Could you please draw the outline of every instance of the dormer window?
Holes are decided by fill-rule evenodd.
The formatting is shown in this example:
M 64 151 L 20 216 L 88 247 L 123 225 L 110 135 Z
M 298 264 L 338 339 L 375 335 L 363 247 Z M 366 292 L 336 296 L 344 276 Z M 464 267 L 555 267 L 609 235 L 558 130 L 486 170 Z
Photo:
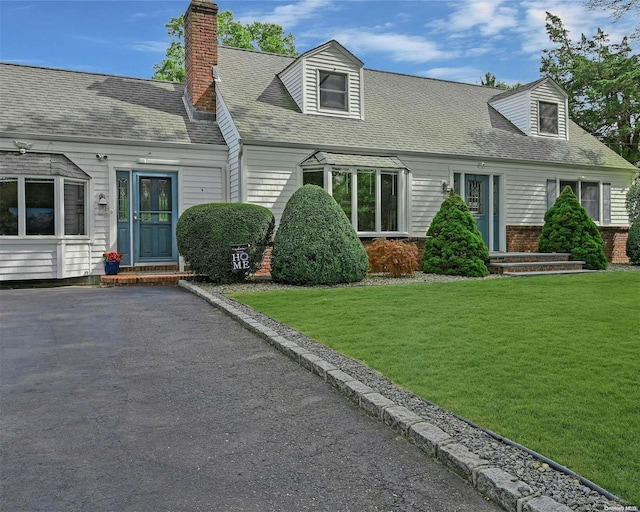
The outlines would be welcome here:
M 347 91 L 348 77 L 346 74 L 330 72 L 319 70 L 319 105 L 320 109 L 327 109 L 343 111 L 348 111 L 348 98 Z
M 558 135 L 559 131 L 558 126 L 558 105 L 559 104 L 539 101 L 539 134 Z

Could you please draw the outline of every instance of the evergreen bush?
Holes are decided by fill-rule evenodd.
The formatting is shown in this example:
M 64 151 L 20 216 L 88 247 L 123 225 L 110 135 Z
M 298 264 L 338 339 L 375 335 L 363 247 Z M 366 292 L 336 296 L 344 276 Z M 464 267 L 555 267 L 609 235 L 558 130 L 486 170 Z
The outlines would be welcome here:
M 407 242 L 399 240 L 389 240 L 382 238 L 377 238 L 370 244 L 365 247 L 369 258 L 369 271 L 376 273 L 384 273 L 394 277 L 399 277 L 404 275 L 411 276 L 415 270 L 419 269 L 419 250 L 415 243 Z
M 475 221 L 467 206 L 460 196 L 452 190 L 441 206 L 428 229 L 422 261 L 422 268 L 424 272 L 438 274 L 482 277 L 489 274 L 487 263 L 489 259 L 489 252 Z
M 598 228 L 586 211 L 580 204 L 571 187 L 567 186 L 558 197 L 555 203 L 546 213 L 544 217 L 545 222 L 539 242 L 539 252 L 548 252 L 571 253 L 570 259 L 585 261 L 586 268 L 597 270 L 606 269 L 608 263 L 604 250 L 604 242 Z
M 313 185 L 305 185 L 296 191 L 289 200 L 284 210 L 274 240 L 271 264 L 271 276 L 274 281 L 284 283 L 298 285 L 331 285 L 340 283 L 361 281 L 367 274 L 368 260 L 366 251 L 349 220 L 334 199 L 323 188 Z
M 636 264 L 640 264 L 640 217 L 637 217 L 633 223 L 629 232 L 626 244 L 626 253 L 631 263 Z
M 625 202 L 626 209 L 628 213 L 629 219 L 629 223 L 632 224 L 640 217 L 640 172 L 635 177 L 632 183 L 627 192 Z
M 214 282 L 225 283 L 240 282 L 259 269 L 264 251 L 271 238 L 274 228 L 274 215 L 268 208 L 257 205 L 238 203 L 210 203 L 197 205 L 185 210 L 178 220 L 176 232 L 179 252 L 188 260 L 192 270 L 198 274 L 206 275 Z M 249 244 L 249 269 L 232 272 L 230 245 Z

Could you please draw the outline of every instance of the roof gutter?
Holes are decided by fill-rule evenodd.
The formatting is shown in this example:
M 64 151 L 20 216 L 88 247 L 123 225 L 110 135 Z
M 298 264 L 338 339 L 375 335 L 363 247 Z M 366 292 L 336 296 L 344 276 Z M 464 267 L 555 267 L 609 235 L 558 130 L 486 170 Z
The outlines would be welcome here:
M 8 138 L 63 142 L 80 143 L 121 145 L 134 146 L 156 147 L 182 149 L 215 150 L 228 150 L 227 144 L 210 144 L 183 142 L 134 140 L 130 139 L 101 138 L 81 136 L 34 133 L 18 132 L 10 132 L 0 131 L 0 138 Z
M 252 139 L 242 139 L 244 145 L 278 147 L 297 149 L 304 149 L 312 151 L 320 151 L 363 154 L 375 156 L 387 156 L 391 155 L 400 157 L 405 156 L 434 157 L 452 160 L 457 159 L 475 159 L 489 162 L 539 165 L 543 164 L 565 168 L 586 169 L 607 169 L 627 172 L 634 175 L 638 172 L 630 162 L 628 168 L 605 166 L 599 166 L 591 164 L 578 164 L 548 161 L 509 159 L 483 155 L 476 155 L 460 154 L 454 155 L 441 153 L 406 150 L 399 150 L 387 148 L 380 148 L 353 146 L 349 146 L 271 141 Z

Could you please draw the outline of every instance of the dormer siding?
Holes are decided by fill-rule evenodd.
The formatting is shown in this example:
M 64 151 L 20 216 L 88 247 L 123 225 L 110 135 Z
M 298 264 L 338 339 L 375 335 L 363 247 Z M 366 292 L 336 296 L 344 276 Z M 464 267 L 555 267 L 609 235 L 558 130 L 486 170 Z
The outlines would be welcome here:
M 363 100 L 361 91 L 362 77 L 362 69 L 345 59 L 344 54 L 333 48 L 328 48 L 323 51 L 305 58 L 303 69 L 304 75 L 304 98 L 305 112 L 312 114 L 322 114 L 340 117 L 344 117 L 362 119 L 362 104 Z M 320 108 L 318 96 L 319 70 L 344 74 L 348 76 L 348 111 L 328 110 Z
M 567 111 L 568 107 L 566 98 L 558 94 L 558 90 L 551 82 L 543 83 L 530 91 L 530 122 L 531 130 L 530 135 L 547 136 L 543 133 L 540 133 L 539 126 L 539 103 L 542 102 L 554 103 L 558 105 L 558 133 L 556 137 L 563 139 L 568 139 L 567 124 L 568 113 Z
M 490 103 L 494 108 L 510 121 L 526 135 L 530 135 L 532 122 L 531 113 L 531 109 L 529 106 L 531 102 L 529 93 L 518 95 L 514 95 Z
M 305 112 L 304 95 L 304 60 L 298 60 L 284 71 L 280 76 L 282 82 L 302 112 Z

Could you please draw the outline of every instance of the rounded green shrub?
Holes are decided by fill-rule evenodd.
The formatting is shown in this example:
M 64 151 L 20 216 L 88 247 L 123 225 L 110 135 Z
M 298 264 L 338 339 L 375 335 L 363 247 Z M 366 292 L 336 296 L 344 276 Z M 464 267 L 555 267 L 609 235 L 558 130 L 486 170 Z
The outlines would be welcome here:
M 597 270 L 606 269 L 608 262 L 604 250 L 604 242 L 598 228 L 586 211 L 580 204 L 571 187 L 567 186 L 558 197 L 555 203 L 546 213 L 544 217 L 545 223 L 540 237 L 538 251 L 547 253 L 554 252 L 571 254 L 570 259 L 585 261 L 586 268 Z
M 633 223 L 630 229 L 627 240 L 626 245 L 626 253 L 631 263 L 636 264 L 640 264 L 640 217 L 637 217 Z
M 428 229 L 422 261 L 422 270 L 427 273 L 476 277 L 482 277 L 489 274 L 487 263 L 489 259 L 489 252 L 475 221 L 467 206 L 460 196 L 452 190 L 449 195 L 443 202 L 439 210 Z
M 274 240 L 271 264 L 271 277 L 276 282 L 298 285 L 330 285 L 341 283 L 361 281 L 368 273 L 368 256 L 351 223 L 334 199 L 323 188 L 313 185 L 305 185 L 296 191 L 289 200 L 284 210 Z
M 274 217 L 272 212 L 263 206 L 239 203 L 208 203 L 194 206 L 184 211 L 178 221 L 176 230 L 179 253 L 186 258 L 195 273 L 208 276 L 213 282 L 228 283 L 244 281 L 251 274 L 258 270 L 265 249 L 271 238 L 274 228 Z M 234 272 L 232 269 L 230 245 L 249 244 L 249 269 Z

